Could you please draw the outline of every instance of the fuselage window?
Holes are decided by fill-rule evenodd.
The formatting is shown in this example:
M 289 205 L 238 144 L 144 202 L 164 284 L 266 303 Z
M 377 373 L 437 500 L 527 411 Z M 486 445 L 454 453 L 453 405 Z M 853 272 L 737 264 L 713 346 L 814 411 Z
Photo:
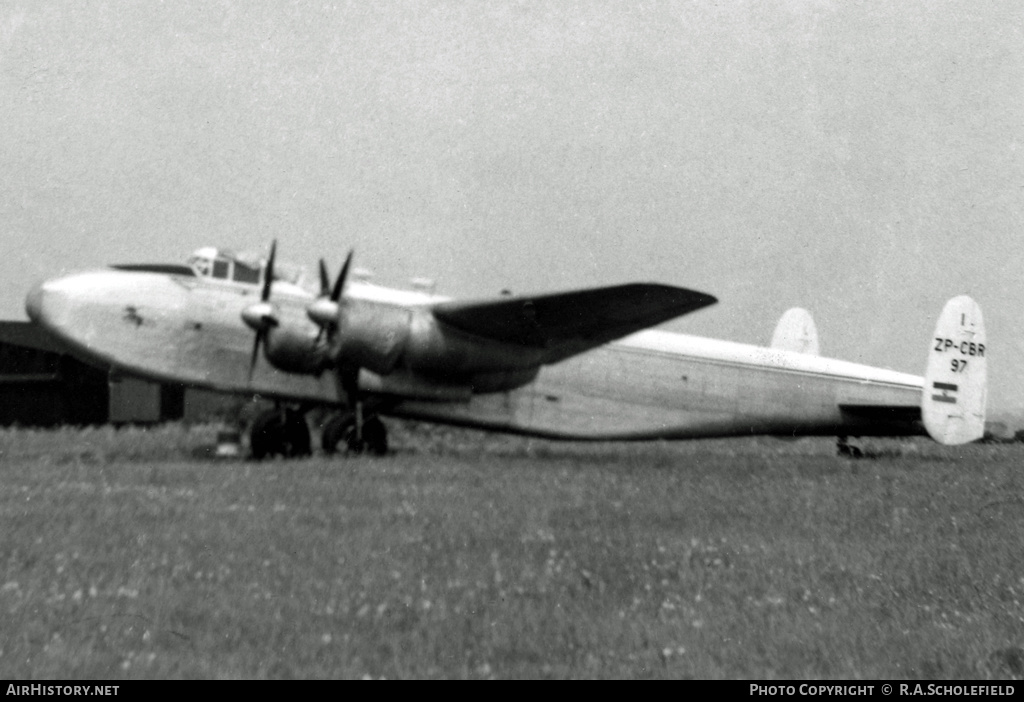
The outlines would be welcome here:
M 219 279 L 228 279 L 228 261 L 220 259 L 216 259 L 213 264 L 213 277 Z
M 252 268 L 236 260 L 234 266 L 233 279 L 238 282 L 257 284 L 260 279 L 260 270 L 257 268 Z

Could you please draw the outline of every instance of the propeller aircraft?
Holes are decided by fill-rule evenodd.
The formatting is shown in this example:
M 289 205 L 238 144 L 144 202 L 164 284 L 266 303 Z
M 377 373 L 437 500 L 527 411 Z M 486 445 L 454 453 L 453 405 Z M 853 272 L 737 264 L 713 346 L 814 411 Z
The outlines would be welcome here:
M 249 429 L 251 452 L 254 457 L 309 455 L 312 442 L 306 413 L 321 406 L 336 410 L 321 429 L 323 451 L 386 454 L 389 445 L 382 417 L 389 416 L 557 439 L 596 440 L 686 439 L 760 434 L 838 436 L 839 453 L 856 454 L 846 437 L 927 434 L 944 445 L 965 443 L 982 437 L 985 416 L 987 347 L 981 309 L 964 295 L 947 301 L 930 344 L 924 377 L 818 356 L 817 332 L 807 311 L 792 309 L 782 317 L 768 348 L 649 329 L 717 302 L 711 295 L 665 284 L 638 283 L 533 295 L 503 295 L 481 300 L 454 300 L 419 290 L 399 290 L 350 279 L 351 251 L 332 284 L 324 260 L 319 261 L 319 294 L 302 288 L 300 275 L 276 262 L 276 241 L 265 260 L 207 247 L 196 251 L 186 264 L 128 264 L 65 276 L 39 284 L 26 296 L 27 315 L 78 356 L 124 375 L 276 400 L 276 407 L 258 416 Z

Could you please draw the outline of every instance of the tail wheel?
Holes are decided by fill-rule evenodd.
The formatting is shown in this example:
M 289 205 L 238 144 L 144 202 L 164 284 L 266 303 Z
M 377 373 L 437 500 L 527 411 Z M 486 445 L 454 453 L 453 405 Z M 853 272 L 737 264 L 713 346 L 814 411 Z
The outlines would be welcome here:
M 844 457 L 858 459 L 863 457 L 863 451 L 858 447 L 849 443 L 847 436 L 839 436 L 837 439 L 837 455 L 840 457 Z

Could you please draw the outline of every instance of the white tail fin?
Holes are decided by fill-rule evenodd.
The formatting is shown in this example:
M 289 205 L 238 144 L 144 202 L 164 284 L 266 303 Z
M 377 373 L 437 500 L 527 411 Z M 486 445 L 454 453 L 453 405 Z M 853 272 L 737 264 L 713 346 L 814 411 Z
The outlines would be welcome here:
M 770 346 L 774 349 L 789 351 L 812 355 L 819 355 L 819 346 L 817 330 L 811 314 L 807 310 L 800 308 L 791 308 L 782 315 L 775 329 Z
M 983 437 L 986 409 L 988 348 L 981 309 L 973 299 L 966 295 L 953 298 L 947 302 L 939 318 L 932 338 L 924 381 L 921 407 L 924 424 L 930 436 L 939 443 L 950 445 L 963 444 Z

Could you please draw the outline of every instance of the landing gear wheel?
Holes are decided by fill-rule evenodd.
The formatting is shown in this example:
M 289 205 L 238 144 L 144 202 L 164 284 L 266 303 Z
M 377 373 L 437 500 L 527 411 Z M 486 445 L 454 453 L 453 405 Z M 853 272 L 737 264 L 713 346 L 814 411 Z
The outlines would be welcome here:
M 347 448 L 351 437 L 355 437 L 355 418 L 353 414 L 347 413 L 333 416 L 327 421 L 322 430 L 321 445 L 325 454 L 332 455 L 337 453 L 339 444 L 344 442 Z
M 256 418 L 250 432 L 250 444 L 252 457 L 257 460 L 276 455 L 288 458 L 311 455 L 310 434 L 304 416 L 301 412 L 286 410 L 272 410 L 263 413 Z
M 312 452 L 311 447 L 311 440 L 309 428 L 303 413 L 296 411 L 290 411 L 286 413 L 282 445 L 282 454 L 285 458 L 310 456 Z
M 357 437 L 355 414 L 346 413 L 332 418 L 325 424 L 322 434 L 321 443 L 324 452 L 329 455 L 335 454 L 338 450 L 339 445 L 344 445 L 346 453 L 352 455 L 360 455 L 365 452 L 379 456 L 385 455 L 388 451 L 387 430 L 380 418 L 373 416 L 364 421 L 361 439 Z
M 275 410 L 262 413 L 254 420 L 250 432 L 250 446 L 252 459 L 261 460 L 276 453 L 275 449 L 280 442 L 280 436 L 283 425 L 281 413 Z
M 373 455 L 382 456 L 388 452 L 388 443 L 386 427 L 378 417 L 374 416 L 365 421 L 363 427 L 363 442 L 367 451 Z
M 354 425 L 345 436 L 346 448 L 346 453 L 349 455 L 360 455 L 364 452 L 365 446 L 365 442 L 357 438 L 357 434 Z

